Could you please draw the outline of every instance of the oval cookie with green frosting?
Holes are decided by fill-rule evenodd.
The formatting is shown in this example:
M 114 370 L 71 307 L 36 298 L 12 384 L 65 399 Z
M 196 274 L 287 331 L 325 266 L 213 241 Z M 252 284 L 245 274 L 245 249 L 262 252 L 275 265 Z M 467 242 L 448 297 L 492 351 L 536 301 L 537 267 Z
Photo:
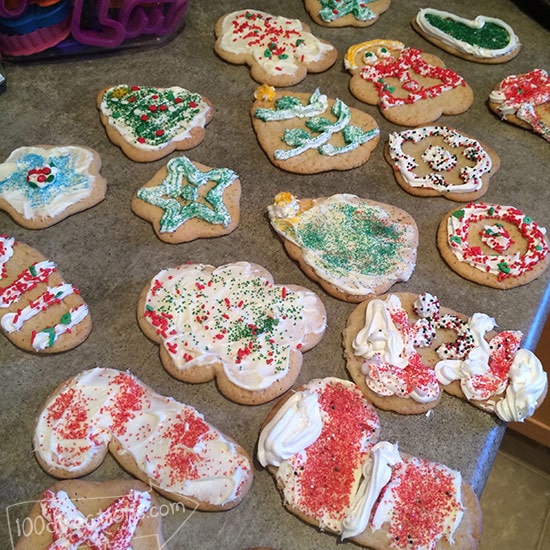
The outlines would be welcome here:
M 142 187 L 137 190 L 133 197 L 131 206 L 134 213 L 152 223 L 155 232 L 162 241 L 170 243 L 188 242 L 200 238 L 221 236 L 231 232 L 238 226 L 240 215 L 239 209 L 241 186 L 237 173 L 227 168 L 213 168 L 194 162 L 183 156 L 173 158 L 162 168 Z
M 346 170 L 360 166 L 367 162 L 379 141 L 380 131 L 374 118 L 362 111 L 349 107 L 340 99 L 330 99 L 318 89 L 311 93 L 299 93 L 277 92 L 274 88 L 264 85 L 257 89 L 255 94 L 256 98 L 251 110 L 252 122 L 260 145 L 274 165 L 286 171 L 303 174 L 310 174 L 334 170 Z
M 268 207 L 271 225 L 281 238 L 290 257 L 297 260 L 302 270 L 334 297 L 349 302 L 360 302 L 369 297 L 383 293 L 399 281 L 408 281 L 415 267 L 418 242 L 418 228 L 413 218 L 407 212 L 394 206 L 373 201 L 349 194 L 341 194 L 315 199 L 298 199 L 287 191 L 277 195 L 273 204 Z
M 412 22 L 412 27 L 427 40 L 444 50 L 452 54 L 474 62 L 493 64 L 501 63 L 511 60 L 519 53 L 521 46 L 518 38 L 512 28 L 502 20 L 497 18 L 479 15 L 472 20 L 461 17 L 449 12 L 430 8 L 422 8 Z

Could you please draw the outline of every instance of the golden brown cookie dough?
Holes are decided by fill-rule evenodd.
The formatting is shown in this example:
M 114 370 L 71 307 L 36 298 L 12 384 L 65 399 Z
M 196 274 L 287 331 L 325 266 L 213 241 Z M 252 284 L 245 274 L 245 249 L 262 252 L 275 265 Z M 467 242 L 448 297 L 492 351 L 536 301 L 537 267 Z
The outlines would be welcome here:
M 346 53 L 345 66 L 352 76 L 350 83 L 350 91 L 359 100 L 372 105 L 378 105 L 383 116 L 393 123 L 405 126 L 417 126 L 434 122 L 443 115 L 456 115 L 467 111 L 473 102 L 473 92 L 463 78 L 447 67 L 440 58 L 417 49 L 408 47 L 396 40 L 372 40 L 351 46 Z
M 357 109 L 348 107 L 341 99 L 329 99 L 317 89 L 312 93 L 281 92 L 269 87 L 263 86 L 256 91 L 256 99 L 251 110 L 253 126 L 260 144 L 271 162 L 281 169 L 300 174 L 312 174 L 332 170 L 345 170 L 355 168 L 366 163 L 378 143 L 380 133 L 376 121 L 369 115 Z
M 162 168 L 142 187 L 137 190 L 132 199 L 131 207 L 134 213 L 152 223 L 156 235 L 164 242 L 173 243 L 189 242 L 198 238 L 215 237 L 229 234 L 237 227 L 240 217 L 240 206 L 241 184 L 236 172 L 226 168 L 212 168 L 190 160 L 185 156 L 173 158 Z

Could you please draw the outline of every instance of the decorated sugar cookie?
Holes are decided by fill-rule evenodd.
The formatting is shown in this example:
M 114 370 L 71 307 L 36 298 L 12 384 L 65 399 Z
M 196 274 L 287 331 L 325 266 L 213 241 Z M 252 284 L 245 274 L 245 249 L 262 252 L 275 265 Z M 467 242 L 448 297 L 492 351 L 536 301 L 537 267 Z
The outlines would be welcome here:
M 489 95 L 489 105 L 491 110 L 505 120 L 520 127 L 531 130 L 550 142 L 550 78 L 546 70 L 540 69 L 535 69 L 527 73 L 508 76 L 497 85 Z
M 76 287 L 64 281 L 55 263 L 47 259 L 35 249 L 6 235 L 0 235 L 0 329 L 12 343 L 27 351 L 42 353 L 55 353 L 69 350 L 81 344 L 91 332 L 92 324 L 88 308 Z
M 161 88 L 121 84 L 99 91 L 97 102 L 101 120 L 111 141 L 120 148 L 131 159 L 138 162 L 147 162 L 157 160 L 176 150 L 185 150 L 195 147 L 203 141 L 206 127 L 213 115 L 213 110 L 209 100 L 197 93 L 193 93 L 180 87 Z
M 15 550 L 46 550 L 54 544 L 76 547 L 87 544 L 95 544 L 99 541 L 111 548 L 132 548 L 132 550 L 161 550 L 164 545 L 160 504 L 149 486 L 139 481 L 133 480 L 120 479 L 104 482 L 81 480 L 59 481 L 49 488 L 37 499 L 24 523 L 37 528 L 24 530 L 23 535 L 15 545 Z
M 360 100 L 373 105 L 378 105 L 382 114 L 393 123 L 406 126 L 416 126 L 436 121 L 442 115 L 455 115 L 465 112 L 473 103 L 473 92 L 464 79 L 446 66 L 441 59 L 418 49 L 407 47 L 401 42 L 393 40 L 373 40 L 350 46 L 345 57 L 345 67 L 351 73 L 350 92 Z
M 279 396 L 291 387 L 300 371 L 303 353 L 317 344 L 323 336 L 326 326 L 326 313 L 323 303 L 313 292 L 297 285 L 275 284 L 270 273 L 262 267 L 244 261 L 217 267 L 199 264 L 187 264 L 160 271 L 144 289 L 138 304 L 138 318 L 140 326 L 146 335 L 159 344 L 162 364 L 171 375 L 184 382 L 201 383 L 215 379 L 219 389 L 227 398 L 242 404 L 261 404 Z
M 521 421 L 533 415 L 547 393 L 547 377 L 538 358 L 530 350 L 520 348 L 522 336 L 520 331 L 508 330 L 496 332 L 496 320 L 484 313 L 476 313 L 470 317 L 441 306 L 437 297 L 427 293 L 419 295 L 401 292 L 370 299 L 359 305 L 349 317 L 343 339 L 347 367 L 353 379 L 370 401 L 378 407 L 404 414 L 424 413 L 438 404 L 441 389 L 499 417 L 503 421 Z
M 279 92 L 262 86 L 256 92 L 257 98 L 252 107 L 251 111 L 253 126 L 260 144 L 273 164 L 287 171 L 306 174 L 316 173 L 334 169 L 343 170 L 357 167 L 365 163 L 378 143 L 380 131 L 375 120 L 368 114 L 347 106 L 341 99 L 329 99 L 317 89 L 312 94 Z
M 297 260 L 302 270 L 334 297 L 351 302 L 360 302 L 369 296 L 383 293 L 396 283 L 409 279 L 415 267 L 418 242 L 418 230 L 414 219 L 406 212 L 394 206 L 372 201 L 348 194 L 339 194 L 324 198 L 310 199 L 299 199 L 286 191 L 277 195 L 273 204 L 268 207 L 271 225 L 281 238 L 290 257 Z
M 477 140 L 455 129 L 444 126 L 428 126 L 390 133 L 385 150 L 385 158 L 394 168 L 394 175 L 400 186 L 411 194 L 424 197 L 441 196 L 456 201 L 468 202 L 483 196 L 488 189 L 489 181 L 500 166 L 500 160 L 496 152 Z
M 408 455 L 399 449 L 398 444 L 379 440 L 380 422 L 375 409 L 352 382 L 335 378 L 314 379 L 282 399 L 269 414 L 262 427 L 258 443 L 258 461 L 274 475 L 285 506 L 303 521 L 364 547 L 382 550 L 444 550 L 449 548 L 476 550 L 481 536 L 481 509 L 473 488 L 463 481 L 461 473 L 442 464 Z
M 461 17 L 446 11 L 429 8 L 421 8 L 412 22 L 413 27 L 426 39 L 437 46 L 448 52 L 471 61 L 493 64 L 509 61 L 519 53 L 521 46 L 518 38 L 512 28 L 506 23 L 498 18 L 479 15 L 472 20 Z
M 35 146 L 18 148 L 11 153 L 4 163 L 0 163 L 0 208 L 6 211 L 18 224 L 30 229 L 38 229 L 48 227 L 77 212 L 93 207 L 104 199 L 106 191 L 106 181 L 100 174 L 101 160 L 99 154 L 94 149 L 78 146 Z
M 241 502 L 251 486 L 253 474 L 250 457 L 241 446 L 206 421 L 201 413 L 192 407 L 158 394 L 128 372 L 104 368 L 94 368 L 80 373 L 57 388 L 47 400 L 38 416 L 34 437 L 34 450 L 39 464 L 54 477 L 70 479 L 80 477 L 100 466 L 108 450 L 126 471 L 168 498 L 180 502 L 193 509 L 216 511 L 232 508 Z
M 391 0 L 304 0 L 305 7 L 314 22 L 321 26 L 334 27 L 343 27 L 347 26 L 358 27 L 366 27 L 375 23 L 381 14 L 385 12 L 390 6 Z
M 221 17 L 217 22 L 215 28 L 216 40 L 215 51 L 224 60 L 234 64 L 247 64 L 250 68 L 250 76 L 259 83 L 280 87 L 291 86 L 303 80 L 308 72 L 315 73 L 323 72 L 332 66 L 337 58 L 337 50 L 329 43 L 314 36 L 307 25 L 299 20 L 270 14 L 257 10 L 247 9 L 232 12 Z
M 550 263 L 550 259 L 546 229 L 538 225 L 531 217 L 514 207 L 481 203 L 469 203 L 463 207 L 448 212 L 443 218 L 439 225 L 437 241 L 440 252 L 444 260 L 460 275 L 477 283 L 496 288 L 506 289 L 529 283 L 541 275 Z
M 239 206 L 241 187 L 237 173 L 227 168 L 212 168 L 193 162 L 185 156 L 172 158 L 154 177 L 136 192 L 132 200 L 132 210 L 138 215 L 150 221 L 158 237 L 165 242 L 178 243 L 191 241 L 197 238 L 218 236 L 230 233 L 238 226 L 240 213 Z

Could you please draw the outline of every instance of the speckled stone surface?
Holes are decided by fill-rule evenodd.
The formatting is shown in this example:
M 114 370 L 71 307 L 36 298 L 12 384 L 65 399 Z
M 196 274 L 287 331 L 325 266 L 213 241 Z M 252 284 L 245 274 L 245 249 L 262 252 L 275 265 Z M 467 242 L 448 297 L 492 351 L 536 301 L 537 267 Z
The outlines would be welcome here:
M 78 348 L 58 356 L 36 356 L 16 349 L 4 336 L 0 338 L 1 397 L 0 404 L 0 505 L 9 512 L 0 523 L 1 546 L 16 535 L 31 500 L 55 481 L 40 469 L 32 454 L 33 419 L 47 396 L 63 381 L 84 369 L 100 366 L 129 370 L 156 390 L 196 407 L 214 424 L 254 453 L 259 428 L 271 405 L 244 408 L 221 397 L 214 383 L 189 385 L 173 380 L 160 365 L 158 346 L 143 336 L 136 322 L 136 303 L 143 286 L 158 270 L 190 261 L 218 265 L 241 260 L 259 263 L 270 270 L 278 283 L 302 284 L 318 293 L 328 310 L 328 329 L 321 343 L 306 354 L 298 383 L 329 375 L 347 378 L 341 347 L 341 333 L 353 305 L 333 299 L 307 278 L 288 256 L 267 222 L 266 209 L 276 193 L 286 189 L 303 198 L 345 192 L 396 205 L 410 212 L 419 224 L 420 238 L 417 266 L 410 280 L 393 289 L 437 294 L 444 305 L 471 315 L 478 310 L 494 315 L 501 329 L 520 329 L 527 336 L 524 345 L 533 349 L 547 313 L 548 274 L 526 286 L 500 292 L 465 280 L 449 269 L 435 248 L 436 228 L 442 216 L 455 204 L 443 198 L 422 199 L 407 195 L 395 182 L 391 169 L 382 156 L 387 133 L 397 128 L 383 118 L 377 108 L 359 103 L 348 91 L 349 76 L 343 69 L 342 57 L 349 45 L 372 38 L 397 39 L 440 56 L 470 84 L 476 96 L 472 108 L 460 116 L 441 118 L 441 122 L 462 130 L 495 148 L 503 165 L 492 180 L 485 201 L 517 206 L 548 228 L 550 144 L 532 133 L 501 121 L 490 112 L 485 101 L 495 84 L 508 75 L 550 66 L 548 47 L 550 33 L 527 16 L 513 2 L 496 0 L 460 2 L 460 15 L 472 18 L 481 13 L 505 18 L 519 36 L 524 48 L 514 60 L 504 65 L 484 65 L 467 62 L 437 49 L 414 32 L 409 23 L 424 1 L 394 2 L 388 11 L 369 29 L 324 29 L 310 22 L 301 2 L 286 0 L 266 6 L 265 2 L 221 0 L 217 2 L 192 1 L 183 32 L 161 48 L 33 63 L 6 63 L 8 90 L 0 99 L 0 160 L 18 146 L 42 144 L 57 145 L 81 144 L 96 148 L 103 160 L 102 174 L 108 181 L 107 199 L 92 209 L 73 216 L 48 229 L 33 231 L 18 227 L 4 212 L 0 212 L 0 231 L 34 247 L 57 263 L 65 278 L 77 286 L 90 307 L 94 325 L 91 336 Z M 302 91 L 320 90 L 374 116 L 381 129 L 381 142 L 366 165 L 351 171 L 299 176 L 275 169 L 257 143 L 248 114 L 256 86 L 245 67 L 226 64 L 213 53 L 215 21 L 226 12 L 247 7 L 307 20 L 317 35 L 335 44 L 339 51 L 339 61 L 325 74 L 311 75 L 291 89 Z M 230 236 L 178 245 L 161 243 L 149 224 L 130 211 L 131 195 L 168 160 L 139 164 L 131 161 L 107 139 L 95 106 L 97 92 L 104 87 L 123 83 L 167 87 L 175 84 L 210 98 L 216 110 L 203 143 L 186 154 L 195 162 L 237 170 L 243 186 L 240 226 Z M 256 464 L 254 486 L 245 501 L 232 511 L 220 513 L 183 512 L 165 502 L 165 535 L 170 548 L 231 549 L 261 546 L 289 549 L 335 548 L 338 539 L 309 527 L 285 511 L 271 476 Z M 407 417 L 381 411 L 382 438 L 398 442 L 402 450 L 455 467 L 481 494 L 505 426 L 492 416 L 446 395 L 433 414 Z M 127 474 L 109 457 L 89 478 L 103 480 Z M 440 1 L 429 5 L 444 9 L 446 2 Z

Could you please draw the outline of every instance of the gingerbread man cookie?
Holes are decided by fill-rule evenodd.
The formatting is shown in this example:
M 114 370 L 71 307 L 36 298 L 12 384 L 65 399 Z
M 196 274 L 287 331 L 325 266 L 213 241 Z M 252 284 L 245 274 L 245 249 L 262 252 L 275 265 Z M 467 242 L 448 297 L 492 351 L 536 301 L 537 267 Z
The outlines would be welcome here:
M 465 112 L 473 103 L 473 92 L 463 78 L 449 68 L 437 57 L 414 48 L 406 47 L 403 43 L 393 40 L 373 40 L 350 46 L 345 57 L 345 66 L 351 74 L 350 89 L 351 93 L 360 100 L 373 105 L 378 105 L 382 114 L 393 123 L 405 126 L 416 126 L 436 121 L 442 115 L 455 115 Z

